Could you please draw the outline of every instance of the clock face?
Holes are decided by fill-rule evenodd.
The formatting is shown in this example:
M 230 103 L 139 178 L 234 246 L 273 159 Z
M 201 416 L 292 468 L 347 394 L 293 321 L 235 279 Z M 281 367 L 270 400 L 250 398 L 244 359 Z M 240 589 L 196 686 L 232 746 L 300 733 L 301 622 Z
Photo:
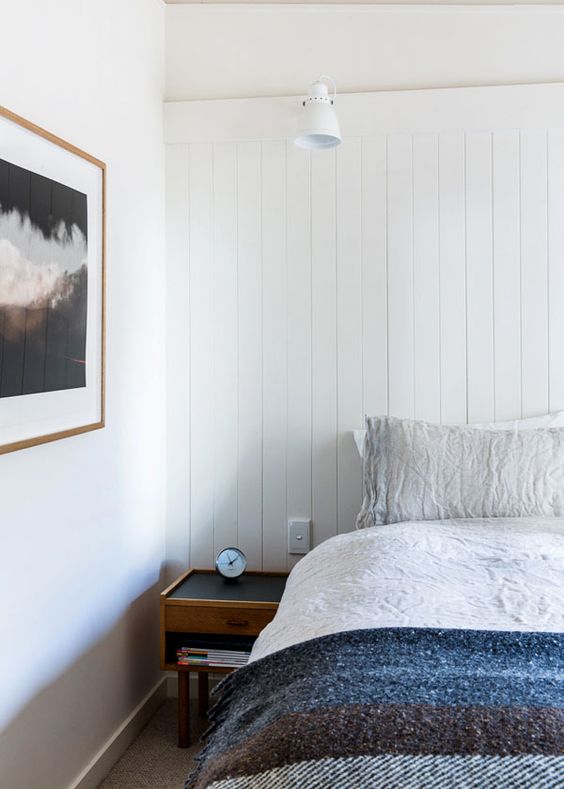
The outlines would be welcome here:
M 242 575 L 247 566 L 247 561 L 243 552 L 237 548 L 232 547 L 221 550 L 218 554 L 216 560 L 216 569 L 224 578 L 233 579 Z

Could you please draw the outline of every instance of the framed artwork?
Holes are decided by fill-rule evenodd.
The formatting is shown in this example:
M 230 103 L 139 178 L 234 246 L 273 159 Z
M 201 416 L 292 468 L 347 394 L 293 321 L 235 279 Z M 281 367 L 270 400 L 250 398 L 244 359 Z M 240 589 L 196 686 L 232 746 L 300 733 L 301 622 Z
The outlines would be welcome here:
M 105 283 L 105 164 L 81 150 L 0 106 L 0 454 L 104 427 Z

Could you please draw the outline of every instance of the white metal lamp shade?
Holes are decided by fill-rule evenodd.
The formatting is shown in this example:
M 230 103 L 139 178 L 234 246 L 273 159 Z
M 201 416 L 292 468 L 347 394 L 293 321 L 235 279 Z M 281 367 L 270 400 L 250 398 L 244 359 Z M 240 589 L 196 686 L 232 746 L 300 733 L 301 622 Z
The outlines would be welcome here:
M 334 87 L 334 81 L 327 77 L 321 77 L 310 86 L 309 93 L 303 104 L 304 108 L 302 115 L 302 126 L 294 140 L 297 146 L 307 149 L 322 149 L 335 147 L 340 144 L 342 139 L 338 120 L 334 106 L 336 92 L 334 88 L 333 97 L 329 97 L 328 86 L 321 80 L 326 79 L 332 82 Z

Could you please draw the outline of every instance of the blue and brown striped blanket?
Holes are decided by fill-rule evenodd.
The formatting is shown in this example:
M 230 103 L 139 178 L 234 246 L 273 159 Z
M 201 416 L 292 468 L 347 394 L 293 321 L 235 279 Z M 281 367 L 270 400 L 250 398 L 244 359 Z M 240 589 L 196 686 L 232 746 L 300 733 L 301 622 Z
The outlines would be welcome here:
M 222 696 L 212 711 L 198 770 L 188 778 L 186 789 L 409 789 L 517 789 L 564 789 L 564 634 L 406 628 L 385 628 L 339 633 L 307 641 L 260 659 L 228 676 L 216 690 Z

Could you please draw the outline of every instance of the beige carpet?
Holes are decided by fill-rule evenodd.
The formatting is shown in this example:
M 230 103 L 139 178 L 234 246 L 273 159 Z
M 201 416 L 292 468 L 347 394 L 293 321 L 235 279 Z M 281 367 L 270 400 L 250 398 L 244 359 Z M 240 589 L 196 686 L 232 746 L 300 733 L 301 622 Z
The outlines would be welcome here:
M 165 701 L 146 727 L 132 744 L 100 785 L 98 789 L 182 789 L 185 780 L 193 765 L 193 757 L 200 750 L 199 736 L 206 726 L 206 722 L 198 718 L 195 709 L 191 715 L 191 733 L 193 745 L 187 749 L 177 748 L 177 702 L 174 698 Z

